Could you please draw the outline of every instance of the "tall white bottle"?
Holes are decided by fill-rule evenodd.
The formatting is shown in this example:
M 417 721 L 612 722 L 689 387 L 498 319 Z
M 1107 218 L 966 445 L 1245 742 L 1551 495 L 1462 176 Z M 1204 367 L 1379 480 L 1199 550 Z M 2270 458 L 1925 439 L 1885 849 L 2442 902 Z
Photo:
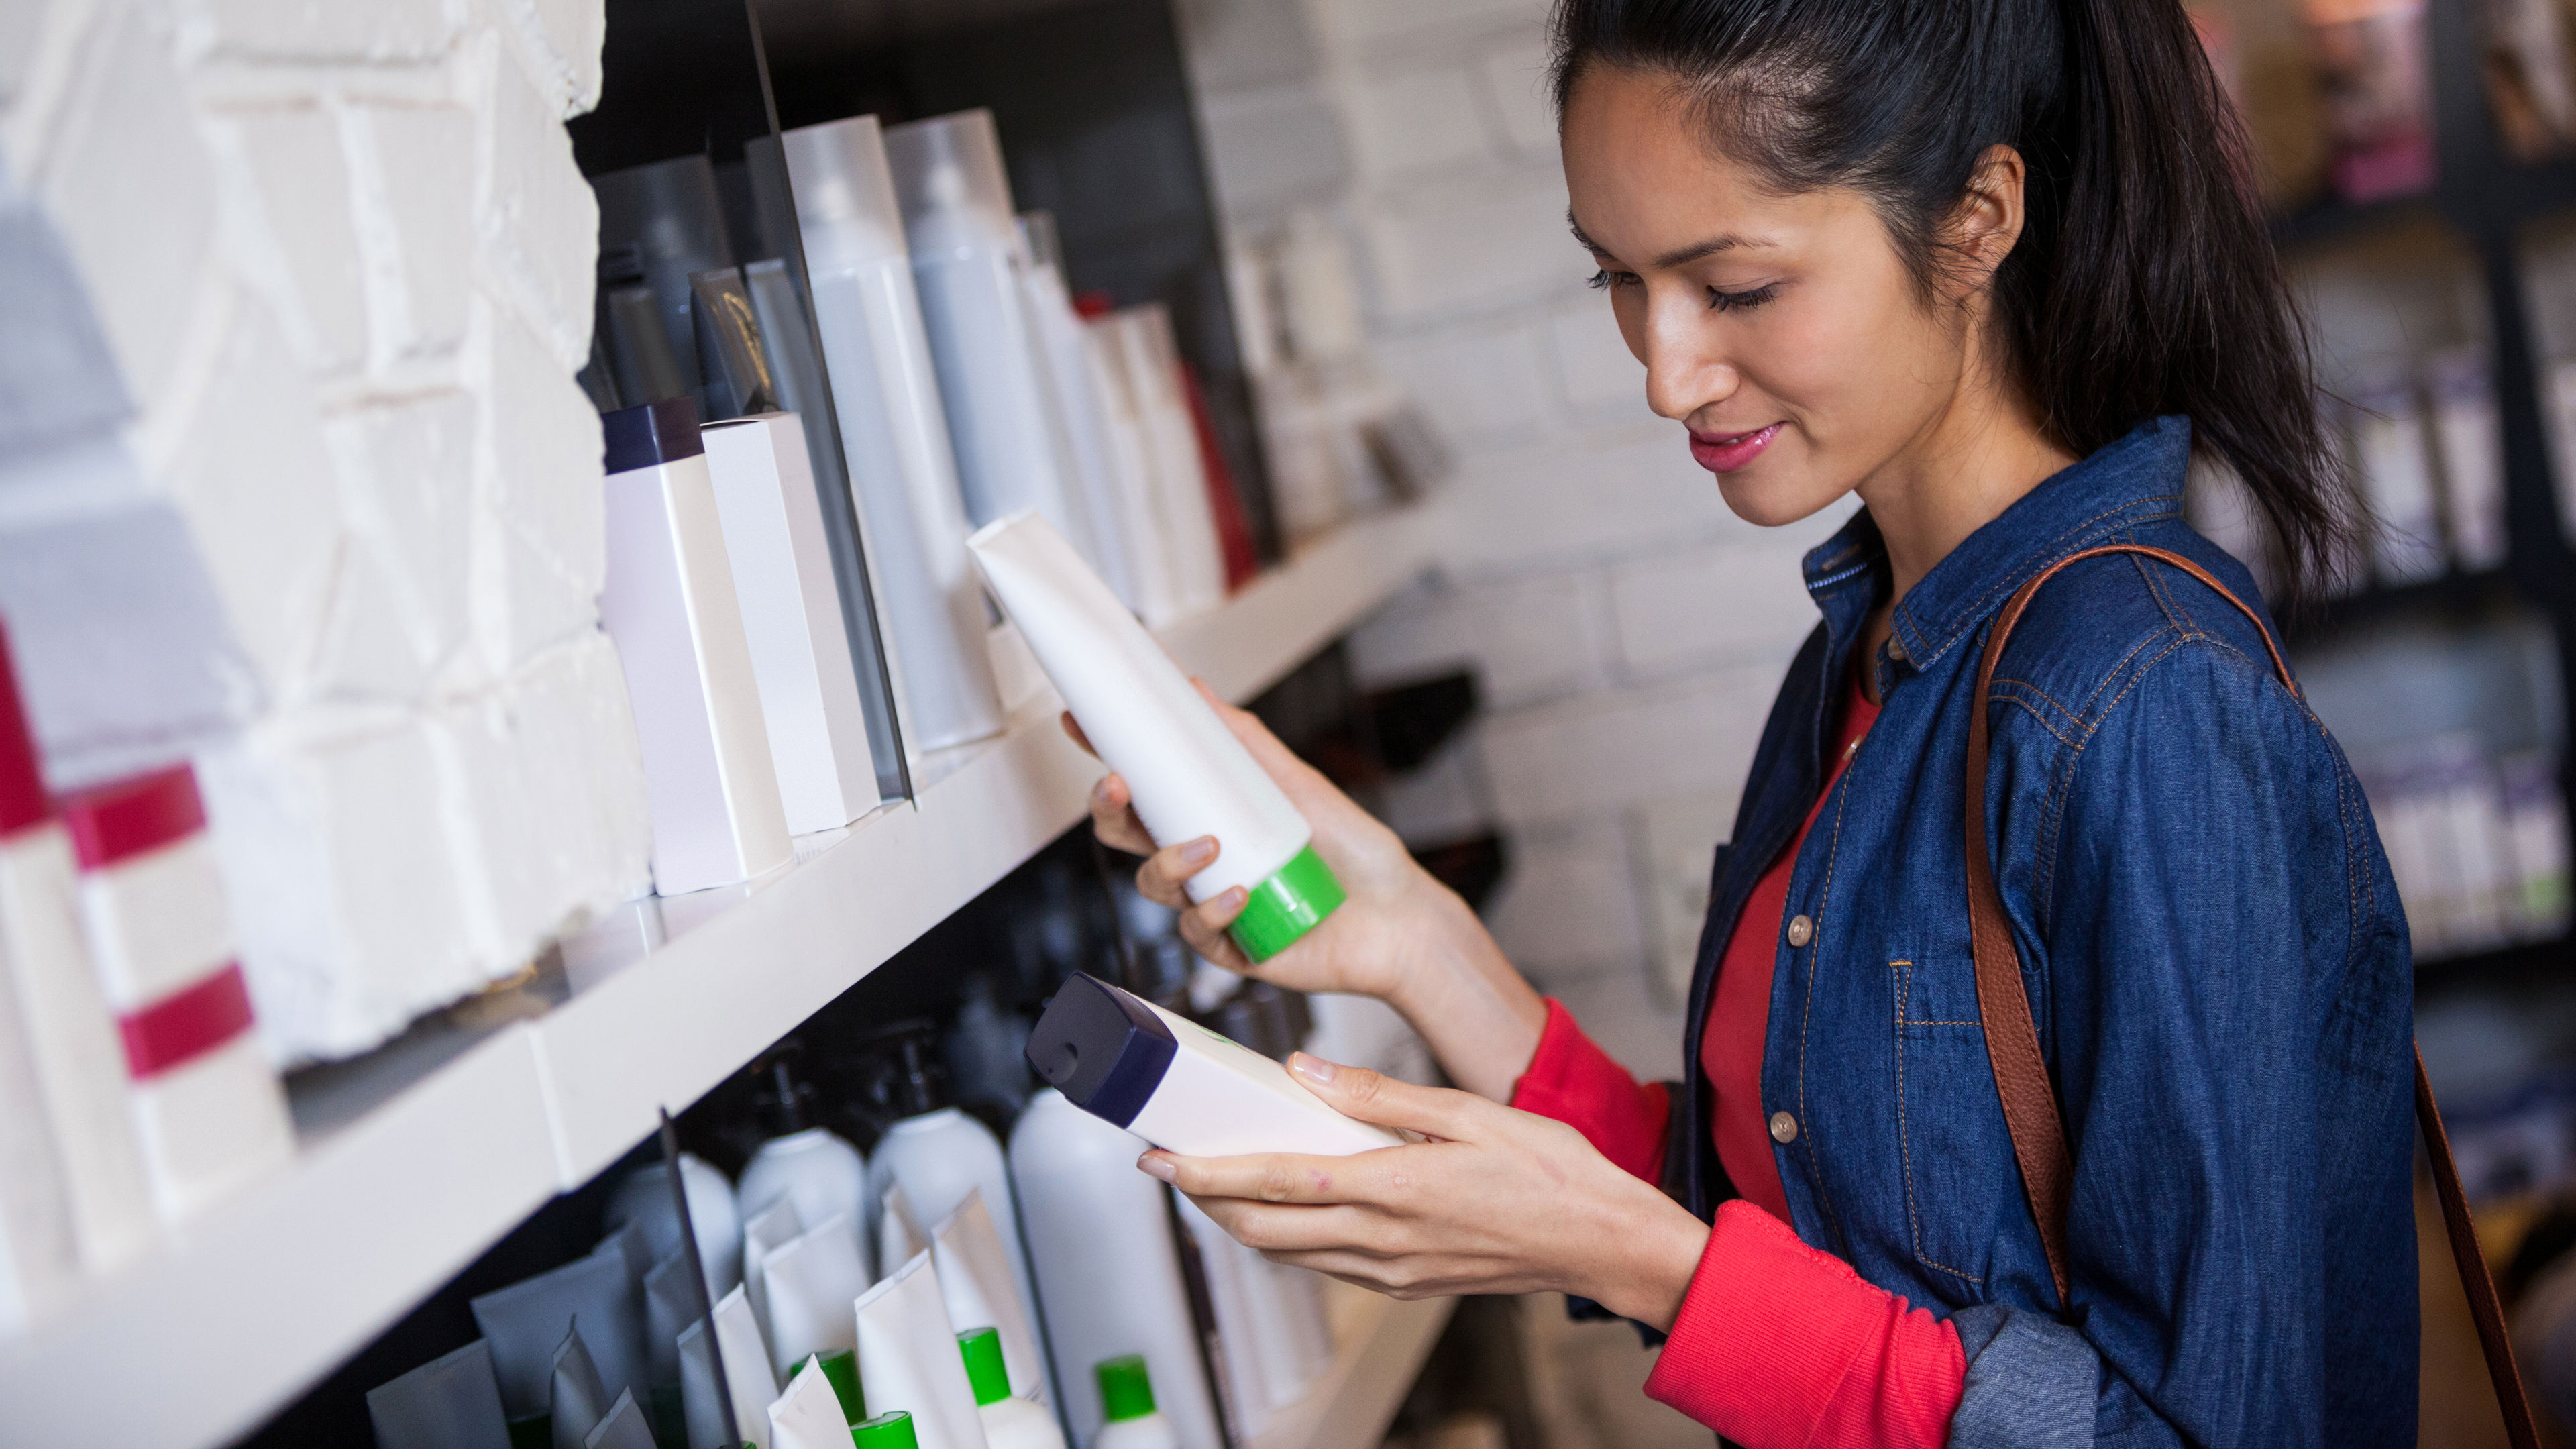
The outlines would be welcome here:
M 750 653 L 693 402 L 676 399 L 604 414 L 608 571 L 600 602 L 602 623 L 617 648 L 632 702 L 653 828 L 655 890 L 665 896 L 743 881 L 790 861 L 792 852 Z
M 1213 1401 L 1164 1188 L 1134 1166 L 1149 1144 L 1085 1112 L 1051 1089 L 1037 1093 L 1012 1130 L 1009 1161 L 1013 1178 L 1025 1200 L 1044 1209 L 1032 1212 L 1025 1227 L 1055 1376 L 1076 1441 L 1089 1446 L 1104 1429 L 1104 1404 L 1094 1366 L 1109 1359 L 1140 1353 L 1147 1363 L 1163 1417 L 1171 1421 L 1180 1449 L 1223 1449 L 1225 1441 Z
M 984 1124 L 949 1103 L 927 1064 L 925 1037 L 906 1036 L 896 1043 L 901 1071 L 895 1085 L 898 1106 L 906 1115 L 886 1129 L 868 1164 L 868 1201 L 881 1209 L 888 1189 L 897 1185 L 922 1224 L 939 1224 L 955 1212 L 971 1192 L 978 1190 L 1009 1260 L 1014 1281 L 1024 1303 L 1037 1303 L 1022 1241 L 1019 1220 L 1001 1147 Z M 888 1274 L 898 1265 L 882 1265 Z
M 943 405 L 877 121 L 864 116 L 788 131 L 783 138 L 816 315 L 855 506 L 866 529 L 874 587 L 883 603 L 906 744 L 917 750 L 941 749 L 997 733 L 1003 717 L 987 644 L 985 603 L 964 549 L 967 522 Z
M 969 516 L 980 525 L 1022 508 L 1036 508 L 1092 558 L 1091 529 L 1056 449 L 1038 343 L 1026 304 L 1016 222 L 992 113 L 980 109 L 898 125 L 885 132 L 886 155 L 905 223 L 923 313 L 948 415 Z
M 1019 217 L 1019 229 L 1027 264 L 1022 278 L 1026 302 L 1043 364 L 1042 371 L 1060 428 L 1057 442 L 1064 457 L 1068 487 L 1077 488 L 1081 508 L 1090 521 L 1095 561 L 1106 582 L 1131 609 L 1142 609 L 1133 555 L 1141 521 L 1130 517 L 1117 472 L 1119 463 L 1110 435 L 1108 403 L 1094 371 L 1095 362 L 1085 326 L 1072 301 L 1054 218 L 1039 210 Z

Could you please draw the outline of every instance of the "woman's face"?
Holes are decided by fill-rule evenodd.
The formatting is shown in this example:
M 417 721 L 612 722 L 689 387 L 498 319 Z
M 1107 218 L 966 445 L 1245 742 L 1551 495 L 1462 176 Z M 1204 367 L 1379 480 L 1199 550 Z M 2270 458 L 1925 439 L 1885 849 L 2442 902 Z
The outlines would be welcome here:
M 1784 524 L 1814 514 L 1870 479 L 1911 445 L 1932 437 L 1956 398 L 1966 371 L 1965 329 L 1927 310 L 1876 214 L 1859 193 L 1842 187 L 1782 197 L 1765 189 L 1751 171 L 1717 154 L 1665 78 L 1596 64 L 1582 72 L 1566 109 L 1561 142 L 1575 226 L 1592 253 L 1626 343 L 1647 369 L 1649 405 L 1688 427 L 1693 457 L 1714 472 L 1730 509 L 1759 526 Z

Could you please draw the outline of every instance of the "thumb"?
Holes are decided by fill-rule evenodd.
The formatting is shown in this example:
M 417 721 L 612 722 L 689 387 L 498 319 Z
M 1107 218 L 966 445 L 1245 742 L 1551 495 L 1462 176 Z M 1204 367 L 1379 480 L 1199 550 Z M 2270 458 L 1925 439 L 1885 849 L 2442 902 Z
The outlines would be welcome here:
M 1297 1081 L 1329 1106 L 1357 1120 L 1447 1140 L 1458 1140 L 1470 1134 L 1467 1104 L 1481 1101 L 1463 1093 L 1416 1086 L 1373 1070 L 1336 1064 L 1299 1052 L 1291 1056 L 1289 1066 Z

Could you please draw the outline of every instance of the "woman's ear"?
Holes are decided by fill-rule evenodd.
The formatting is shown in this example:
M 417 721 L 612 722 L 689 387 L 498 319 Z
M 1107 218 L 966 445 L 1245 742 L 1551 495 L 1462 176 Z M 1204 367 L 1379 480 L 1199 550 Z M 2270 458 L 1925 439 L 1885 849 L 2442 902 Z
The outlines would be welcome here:
M 1947 240 L 1969 278 L 1980 286 L 1990 279 L 2013 249 L 2024 224 L 2025 161 L 2016 148 L 1998 143 L 1984 150 L 1949 220 Z

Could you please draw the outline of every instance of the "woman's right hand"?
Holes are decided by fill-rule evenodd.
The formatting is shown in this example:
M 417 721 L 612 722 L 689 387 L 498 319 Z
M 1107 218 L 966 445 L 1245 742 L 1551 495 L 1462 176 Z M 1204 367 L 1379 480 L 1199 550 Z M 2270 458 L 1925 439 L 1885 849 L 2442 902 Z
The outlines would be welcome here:
M 1398 837 L 1277 739 L 1255 715 L 1227 704 L 1198 682 L 1202 695 L 1314 830 L 1314 845 L 1349 895 L 1345 904 L 1291 947 L 1256 967 L 1226 931 L 1245 906 L 1247 892 L 1240 885 L 1200 903 L 1189 899 L 1185 882 L 1212 866 L 1225 844 L 1211 836 L 1158 847 L 1137 815 L 1127 783 L 1114 772 L 1097 783 L 1089 804 L 1097 835 L 1107 845 L 1146 858 L 1136 880 L 1141 894 L 1178 912 L 1181 936 L 1199 955 L 1230 970 L 1299 991 L 1352 993 L 1391 999 L 1401 994 L 1411 967 L 1423 962 L 1457 926 L 1456 897 L 1417 863 Z M 1077 723 L 1066 713 L 1062 725 L 1076 742 L 1090 748 Z

